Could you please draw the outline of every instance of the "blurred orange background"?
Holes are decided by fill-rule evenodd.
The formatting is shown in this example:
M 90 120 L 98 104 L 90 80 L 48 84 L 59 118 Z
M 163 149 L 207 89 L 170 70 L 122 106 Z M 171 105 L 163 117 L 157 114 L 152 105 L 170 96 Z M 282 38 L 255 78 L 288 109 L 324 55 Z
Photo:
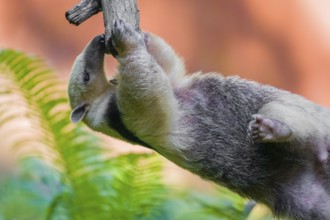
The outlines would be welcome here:
M 322 105 L 330 107 L 330 1 L 324 0 L 296 0 L 286 1 L 270 0 L 266 1 L 258 0 L 206 0 L 202 1 L 194 0 L 138 0 L 141 19 L 141 26 L 143 30 L 152 32 L 164 38 L 186 61 L 188 72 L 202 71 L 206 72 L 213 71 L 220 72 L 226 75 L 235 75 L 272 85 L 298 93 Z M 90 39 L 104 31 L 102 12 L 77 27 L 69 24 L 65 18 L 64 13 L 79 1 L 67 0 L 1 0 L 0 5 L 0 48 L 11 48 L 42 57 L 55 71 L 59 76 L 66 80 L 70 71 L 73 61 Z M 109 75 L 113 74 L 115 67 L 115 61 L 109 56 L 107 64 Z
M 171 44 L 174 48 L 185 60 L 189 72 L 200 71 L 214 71 L 232 75 L 236 74 L 246 78 L 273 85 L 301 94 L 318 103 L 330 107 L 330 1 L 324 0 L 298 0 L 286 1 L 270 0 L 266 1 L 256 0 L 207 0 L 203 1 L 191 0 L 151 0 L 139 0 L 138 4 L 140 11 L 142 29 L 159 35 Z M 96 15 L 77 27 L 69 24 L 64 17 L 65 12 L 79 1 L 69 0 L 56 0 L 51 1 L 37 0 L 2 0 L 0 4 L 0 47 L 17 49 L 35 55 L 43 57 L 64 79 L 68 78 L 70 67 L 76 56 L 93 36 L 104 32 L 102 13 Z M 114 59 L 108 58 L 107 67 L 111 74 L 115 68 Z

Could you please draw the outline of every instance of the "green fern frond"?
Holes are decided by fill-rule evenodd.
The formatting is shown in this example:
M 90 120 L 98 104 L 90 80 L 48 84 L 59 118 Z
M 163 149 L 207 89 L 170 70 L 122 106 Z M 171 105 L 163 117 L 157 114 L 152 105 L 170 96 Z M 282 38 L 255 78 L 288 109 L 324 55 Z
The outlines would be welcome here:
M 161 171 L 162 167 L 158 158 L 153 155 L 130 154 L 118 157 L 112 161 L 114 165 L 113 167 L 122 166 L 115 174 L 115 178 L 111 185 L 112 185 L 117 193 L 110 196 L 112 201 L 117 201 L 112 203 L 113 213 L 125 213 L 125 216 L 111 216 L 115 219 L 155 219 L 159 214 L 165 199 L 166 191 L 163 186 L 162 182 Z
M 145 219 L 151 219 L 155 216 L 164 196 L 164 189 L 160 175 L 161 166 L 159 160 L 153 155 L 126 155 L 111 159 L 104 157 L 105 153 L 102 147 L 102 142 L 86 130 L 84 126 L 71 124 L 69 118 L 70 110 L 66 96 L 65 85 L 38 59 L 28 57 L 24 54 L 9 50 L 0 51 L 0 131 L 8 141 L 12 151 L 22 156 L 31 155 L 41 158 L 52 166 L 55 175 L 60 175 L 59 179 L 62 187 L 52 198 L 48 208 L 47 219 L 135 219 L 140 218 Z

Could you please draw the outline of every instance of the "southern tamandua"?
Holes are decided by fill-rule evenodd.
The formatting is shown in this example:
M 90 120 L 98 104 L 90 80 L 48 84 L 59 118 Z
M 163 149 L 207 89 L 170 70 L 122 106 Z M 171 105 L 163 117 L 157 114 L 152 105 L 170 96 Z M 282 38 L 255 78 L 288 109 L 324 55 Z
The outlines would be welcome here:
M 262 203 L 268 206 L 276 216 L 302 220 L 330 219 L 330 164 L 329 160 L 330 142 L 330 110 L 313 103 L 300 96 L 269 86 L 231 76 L 227 77 L 214 73 L 186 75 L 184 64 L 169 45 L 160 38 L 152 34 L 137 31 L 121 20 L 117 20 L 114 25 L 112 42 L 119 64 L 117 73 L 114 80 L 107 80 L 103 66 L 105 44 L 103 35 L 95 37 L 77 58 L 73 66 L 68 91 L 72 110 L 71 119 L 74 122 L 82 121 L 92 129 L 116 138 L 153 149 L 178 165 L 204 178 L 225 186 L 241 195 Z

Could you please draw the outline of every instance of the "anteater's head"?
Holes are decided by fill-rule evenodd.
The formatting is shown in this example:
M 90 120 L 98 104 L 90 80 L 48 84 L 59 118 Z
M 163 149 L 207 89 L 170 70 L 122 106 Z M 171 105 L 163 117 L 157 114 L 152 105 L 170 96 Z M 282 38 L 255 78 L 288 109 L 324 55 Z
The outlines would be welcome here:
M 106 78 L 104 70 L 104 64 L 105 46 L 104 35 L 97 36 L 91 41 L 89 43 L 82 52 L 76 59 L 73 65 L 70 77 L 68 89 L 69 98 L 71 107 L 73 110 L 71 114 L 71 121 L 76 123 L 84 119 L 90 108 L 93 102 L 103 95 L 109 88 L 110 84 Z

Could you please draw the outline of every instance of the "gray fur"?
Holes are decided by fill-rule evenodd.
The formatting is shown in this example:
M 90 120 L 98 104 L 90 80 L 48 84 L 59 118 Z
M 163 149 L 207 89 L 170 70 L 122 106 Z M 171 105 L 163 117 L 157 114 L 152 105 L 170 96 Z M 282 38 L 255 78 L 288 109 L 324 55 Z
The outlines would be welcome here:
M 330 129 L 330 111 L 294 94 L 268 86 L 245 80 L 238 77 L 225 77 L 218 74 L 194 74 L 186 77 L 183 63 L 170 46 L 156 36 L 135 31 L 131 26 L 119 20 L 115 23 L 113 33 L 113 44 L 118 53 L 117 58 L 119 65 L 115 80 L 115 85 L 103 78 L 103 54 L 89 59 L 88 53 L 100 54 L 100 48 L 90 43 L 77 59 L 72 70 L 71 79 L 78 79 L 86 67 L 86 63 L 93 63 L 94 72 L 103 80 L 98 81 L 103 89 L 90 90 L 78 80 L 70 80 L 69 91 L 70 101 L 73 109 L 82 103 L 88 106 L 87 111 L 82 120 L 91 128 L 117 138 L 151 147 L 177 164 L 204 178 L 225 186 L 241 195 L 255 200 L 268 206 L 275 215 L 302 220 L 330 219 L 330 165 L 328 156 L 330 143 L 328 133 Z M 120 126 L 110 126 L 109 120 L 115 120 Z M 113 108 L 112 100 L 116 100 L 117 107 Z M 121 114 L 114 114 L 112 109 L 116 109 Z M 98 84 L 93 83 L 89 85 L 97 88 Z

